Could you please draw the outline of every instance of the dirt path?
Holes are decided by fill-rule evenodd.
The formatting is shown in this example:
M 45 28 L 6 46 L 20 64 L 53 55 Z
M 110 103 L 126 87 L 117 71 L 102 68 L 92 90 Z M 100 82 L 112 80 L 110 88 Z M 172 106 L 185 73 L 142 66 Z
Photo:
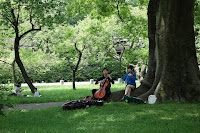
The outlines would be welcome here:
M 39 109 L 51 107 L 60 106 L 60 107 L 67 101 L 62 101 L 64 102 L 55 102 L 41 103 L 36 103 L 24 104 L 20 104 L 13 107 L 15 108 L 5 107 L 4 111 L 20 110 L 28 110 Z

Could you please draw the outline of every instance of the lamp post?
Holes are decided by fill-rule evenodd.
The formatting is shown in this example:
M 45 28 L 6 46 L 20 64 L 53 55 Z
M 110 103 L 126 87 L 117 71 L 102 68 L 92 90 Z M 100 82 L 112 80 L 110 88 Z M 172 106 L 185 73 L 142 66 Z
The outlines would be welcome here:
M 117 46 L 119 47 L 115 47 L 115 49 L 118 55 L 120 55 L 125 48 L 122 46 Z

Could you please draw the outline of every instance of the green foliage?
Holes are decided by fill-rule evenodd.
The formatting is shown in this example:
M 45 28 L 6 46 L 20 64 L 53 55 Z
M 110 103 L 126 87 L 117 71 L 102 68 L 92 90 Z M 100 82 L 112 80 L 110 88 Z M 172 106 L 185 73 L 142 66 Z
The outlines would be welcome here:
M 102 16 L 106 16 L 106 17 L 110 16 L 112 12 L 113 12 L 115 7 L 112 2 L 113 1 L 107 0 L 100 0 L 102 1 L 96 0 L 95 2 L 98 15 Z
M 65 13 L 64 11 L 65 7 L 65 3 L 62 2 L 62 0 L 53 1 L 53 0 L 44 1 L 40 0 L 28 0 L 30 1 L 24 0 L 18 1 L 12 0 L 8 0 L 10 1 L 1 1 L 0 8 L 1 14 L 1 19 L 0 24 L 3 25 L 12 27 L 11 26 L 11 22 L 13 23 L 14 21 L 11 10 L 12 8 L 14 11 L 16 19 L 17 18 L 19 14 L 19 25 L 21 24 L 25 24 L 25 23 L 30 21 L 30 19 L 31 19 L 33 24 L 37 26 L 43 26 L 45 25 L 51 27 L 53 23 L 63 23 L 65 19 Z
M 3 64 L 1 61 L 0 64 L 2 67 L 0 67 L 0 82 L 1 84 L 10 83 L 8 82 L 12 81 L 12 73 L 11 66 L 6 64 Z
M 81 80 L 88 79 L 86 80 L 92 79 L 96 80 L 103 75 L 102 72 L 103 68 L 105 68 L 105 67 L 109 70 L 113 70 L 113 71 L 112 75 L 111 75 L 114 80 L 118 80 L 116 79 L 121 78 L 123 77 L 125 73 L 125 69 L 123 69 L 120 65 L 120 64 L 115 61 L 110 60 L 102 61 L 103 60 L 98 61 L 90 60 L 87 64 L 80 68 L 78 72 L 77 73 L 77 74 L 81 74 L 84 78 Z M 77 75 L 77 79 L 78 81 L 78 77 Z
M 26 67 L 27 72 L 32 82 L 59 82 L 60 80 L 64 80 L 69 82 L 72 81 L 72 72 L 70 67 L 67 61 L 65 60 L 59 60 L 59 58 L 55 56 L 48 54 L 48 56 L 47 56 L 41 51 L 34 52 L 30 52 L 30 50 L 21 50 L 21 56 L 23 60 L 23 62 Z M 76 81 L 89 81 L 89 79 L 95 79 L 99 78 L 102 74 L 102 69 L 106 66 L 109 70 L 113 70 L 114 72 L 112 76 L 116 81 L 117 79 L 118 78 L 123 77 L 125 73 L 125 69 L 122 68 L 117 62 L 110 60 L 105 61 L 99 60 L 100 61 L 91 60 L 86 62 L 86 60 L 82 61 L 86 63 L 81 63 L 81 64 L 77 72 L 76 79 Z M 1 72 L 1 74 L 0 78 L 2 79 L 1 83 L 6 83 L 10 81 L 12 81 L 12 71 L 10 66 L 5 64 L 4 67 L 0 68 Z M 19 81 L 24 82 L 24 80 L 21 74 L 17 72 L 18 73 L 16 73 L 19 79 Z
M 12 90 L 12 89 L 11 85 L 4 85 L 0 84 L 0 116 L 3 115 L 4 115 L 3 110 L 5 105 L 9 106 L 8 105 L 10 106 L 11 105 L 9 101 L 8 103 L 7 93 L 11 90 Z
M 195 43 L 197 54 L 198 65 L 199 63 L 200 65 L 200 20 L 199 22 L 200 18 L 200 0 L 195 0 L 194 15 L 194 19 L 195 27 L 194 25 L 195 31 Z
M 107 56 L 109 51 L 114 57 L 116 55 L 115 46 L 116 41 L 122 38 L 126 38 L 129 42 L 130 41 L 134 44 L 138 42 L 139 37 L 145 38 L 147 34 L 146 28 L 146 18 L 142 18 L 145 10 L 142 11 L 135 7 L 133 14 L 137 15 L 134 19 L 140 20 L 129 23 L 134 27 L 135 31 L 131 31 L 127 26 L 120 22 L 118 18 L 114 14 L 110 17 L 105 17 L 101 20 L 95 19 L 90 19 L 91 16 L 86 17 L 83 21 L 79 21 L 76 26 L 59 25 L 53 24 L 54 29 L 49 29 L 46 27 L 44 27 L 42 32 L 37 33 L 31 33 L 25 37 L 20 50 L 21 54 L 20 55 L 29 76 L 33 82 L 58 82 L 59 80 L 72 81 L 72 74 L 71 70 L 70 65 L 76 65 L 78 57 L 78 54 L 74 47 L 74 43 L 76 42 L 79 49 L 82 49 L 84 44 L 86 44 L 86 49 L 84 50 L 82 60 L 76 76 L 76 81 L 83 81 L 91 79 L 97 79 L 101 73 L 103 67 L 107 67 L 111 70 L 115 71 L 112 78 L 116 79 L 123 76 L 125 72 L 125 69 L 121 67 L 119 63 Z M 136 63 L 141 60 L 146 60 L 147 52 L 141 50 L 134 52 L 134 58 L 132 53 L 125 52 L 125 67 L 130 63 Z M 12 79 L 11 68 L 3 67 L 2 71 L 3 79 Z M 18 74 L 20 81 L 24 81 L 21 75 L 22 74 Z M 7 57 L 13 57 L 9 51 Z M 145 46 L 144 50 L 148 45 L 148 43 L 144 41 Z M 70 64 L 68 62 L 66 58 L 70 59 Z M 131 6 L 128 10 L 133 10 Z
M 196 26 L 197 24 L 200 29 L 200 20 L 199 22 L 200 18 L 200 0 L 195 0 L 194 13 L 194 21 Z
M 138 4 L 141 6 L 148 6 L 148 4 L 149 0 L 138 0 Z
M 94 3 L 93 0 L 68 0 L 67 2 L 68 4 L 66 6 L 66 13 L 68 17 L 67 21 L 70 25 L 74 25 L 78 23 L 77 22 L 84 19 L 91 11 L 92 10 L 93 10 Z

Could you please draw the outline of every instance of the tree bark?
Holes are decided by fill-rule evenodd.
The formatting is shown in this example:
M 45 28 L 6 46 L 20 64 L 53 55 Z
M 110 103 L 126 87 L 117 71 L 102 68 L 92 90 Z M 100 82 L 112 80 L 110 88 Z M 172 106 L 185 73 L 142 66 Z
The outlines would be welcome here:
M 161 69 L 157 70 L 158 76 L 156 77 L 159 82 L 156 89 L 155 93 L 158 97 L 162 91 L 167 99 L 186 101 L 191 101 L 196 100 L 200 98 L 200 90 L 199 71 L 197 61 L 195 46 L 194 27 L 194 0 L 170 0 L 166 1 L 164 0 L 160 0 L 159 11 L 157 16 L 156 29 L 156 48 L 155 50 L 156 54 L 157 68 Z M 146 99 L 145 95 L 141 97 Z
M 32 17 L 30 13 L 30 22 L 32 26 L 32 28 L 29 30 L 28 30 L 22 34 L 20 36 L 19 33 L 19 11 L 16 19 L 15 13 L 13 8 L 12 7 L 10 11 L 12 16 L 12 21 L 9 19 L 8 18 L 9 21 L 12 25 L 15 31 L 15 36 L 16 34 L 14 43 L 15 57 L 16 63 L 17 63 L 25 80 L 25 81 L 28 85 L 31 90 L 32 93 L 34 93 L 34 90 L 35 88 L 32 83 L 26 72 L 22 62 L 19 55 L 19 45 L 20 41 L 24 36 L 33 31 L 40 31 L 41 29 L 41 27 L 37 29 L 36 28 L 35 29 L 33 24 L 32 21 Z
M 86 45 L 85 43 L 82 50 L 80 50 L 77 48 L 77 44 L 75 42 L 74 46 L 76 50 L 79 54 L 79 57 L 76 65 L 75 68 L 72 66 L 71 67 L 73 71 L 72 81 L 73 83 L 73 89 L 76 90 L 75 85 L 75 79 L 76 71 L 78 70 L 79 64 L 80 64 L 83 52 L 86 46 Z M 70 62 L 68 58 L 69 64 Z
M 200 76 L 198 67 L 195 46 L 194 27 L 194 0 L 150 0 L 148 9 L 149 37 L 149 61 L 148 72 L 143 81 L 142 82 L 141 86 L 131 93 L 132 96 L 137 96 L 147 101 L 148 95 L 155 94 L 158 98 L 158 99 L 163 101 L 167 100 L 190 101 L 196 101 L 200 100 Z M 123 93 L 124 92 L 120 91 L 115 93 L 119 95 L 119 100 Z M 112 101 L 112 98 L 109 99 Z
M 13 76 L 13 80 L 14 86 L 17 82 L 17 81 L 15 69 L 15 64 L 16 60 L 14 59 L 11 65 L 12 67 Z
M 73 69 L 72 79 L 73 85 L 73 89 L 76 90 L 75 85 L 75 77 L 76 71 L 77 70 Z
M 23 64 L 20 58 L 19 53 L 19 41 L 20 41 L 19 37 L 16 37 L 15 40 L 14 44 L 15 54 L 15 58 L 16 62 L 18 65 L 20 69 L 25 81 L 28 85 L 31 90 L 32 93 L 34 93 L 34 90 L 35 88 L 32 83 L 26 72 Z

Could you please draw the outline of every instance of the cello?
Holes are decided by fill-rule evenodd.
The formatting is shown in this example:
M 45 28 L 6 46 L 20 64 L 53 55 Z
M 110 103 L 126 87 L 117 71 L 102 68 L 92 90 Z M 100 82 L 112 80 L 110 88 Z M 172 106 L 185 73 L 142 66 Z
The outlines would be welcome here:
M 94 93 L 94 97 L 97 99 L 103 99 L 105 97 L 107 88 L 109 88 L 111 86 L 108 80 L 108 76 L 106 76 L 103 80 L 101 84 L 100 82 L 100 88 Z M 111 74 L 113 72 L 111 71 L 107 74 Z

